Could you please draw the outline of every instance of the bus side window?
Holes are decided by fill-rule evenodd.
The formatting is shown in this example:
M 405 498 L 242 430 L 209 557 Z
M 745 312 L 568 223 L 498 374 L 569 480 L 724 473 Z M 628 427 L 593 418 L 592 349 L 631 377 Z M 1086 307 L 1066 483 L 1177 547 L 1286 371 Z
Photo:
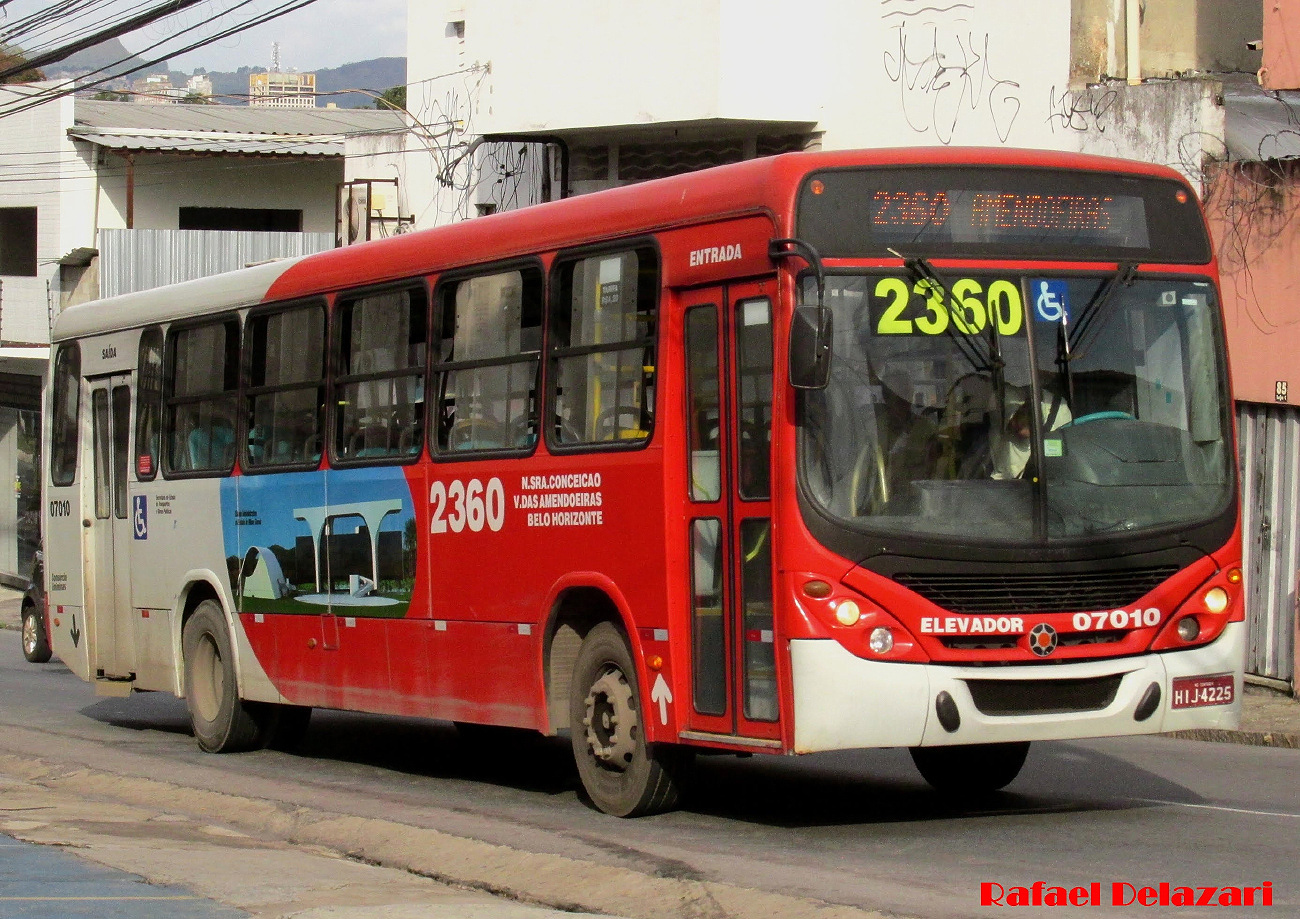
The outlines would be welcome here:
M 342 462 L 413 457 L 421 453 L 424 437 L 424 371 L 428 341 L 427 297 L 423 286 L 368 295 L 341 303 L 335 312 L 336 369 L 335 396 L 337 406 L 332 457 Z
M 157 473 L 163 374 L 163 338 L 161 330 L 155 327 L 146 330 L 141 334 L 137 381 L 136 474 L 138 481 L 149 481 L 154 479 Z
M 737 448 L 740 495 L 746 499 L 767 499 L 770 495 L 770 448 L 772 421 L 773 346 L 770 303 L 766 298 L 741 301 L 736 307 L 735 326 L 737 377 Z
M 225 475 L 233 468 L 235 456 L 235 422 L 239 367 L 239 322 L 234 317 L 169 331 L 166 357 L 164 430 L 166 471 L 182 473 L 201 472 Z
M 437 409 L 435 453 L 450 454 L 471 451 L 530 450 L 537 440 L 537 381 L 541 343 L 542 279 L 540 270 L 532 267 L 451 282 L 440 288 L 440 325 L 439 351 L 434 370 L 436 375 Z
M 317 464 L 321 458 L 324 375 L 325 309 L 320 303 L 252 315 L 247 324 L 248 386 L 245 392 L 248 437 L 243 461 L 250 469 Z
M 553 308 L 551 347 L 552 412 L 551 434 L 557 446 L 584 444 L 625 444 L 645 442 L 650 437 L 653 419 L 658 278 L 657 255 L 648 247 L 585 258 L 560 265 Z
M 80 371 L 80 347 L 74 342 L 61 345 L 58 350 L 53 378 L 50 465 L 51 483 L 56 486 L 67 486 L 73 484 L 76 474 L 78 440 L 79 435 Z

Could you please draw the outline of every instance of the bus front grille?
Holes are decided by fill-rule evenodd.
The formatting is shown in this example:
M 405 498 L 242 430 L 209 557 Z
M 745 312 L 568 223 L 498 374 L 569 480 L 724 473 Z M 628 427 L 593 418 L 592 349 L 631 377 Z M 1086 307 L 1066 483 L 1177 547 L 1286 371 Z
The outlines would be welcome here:
M 1056 572 L 1040 574 L 1003 573 L 920 573 L 900 572 L 893 575 L 894 580 L 947 611 L 957 614 L 974 615 L 1087 612 L 1122 608 L 1135 603 L 1180 569 L 1176 564 L 1145 567 L 1077 572 Z
M 977 709 L 985 715 L 1000 716 L 1071 713 L 1103 710 L 1115 699 L 1123 675 L 1112 675 L 1104 677 L 1077 679 L 1011 680 L 967 680 L 966 684 Z

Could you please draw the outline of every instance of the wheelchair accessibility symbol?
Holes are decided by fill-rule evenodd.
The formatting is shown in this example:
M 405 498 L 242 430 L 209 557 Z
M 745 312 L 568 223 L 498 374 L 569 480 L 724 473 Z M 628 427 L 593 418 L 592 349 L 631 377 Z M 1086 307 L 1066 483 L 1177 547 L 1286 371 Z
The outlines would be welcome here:
M 140 540 L 147 538 L 147 518 L 146 495 L 135 495 L 133 499 L 133 510 L 132 514 L 134 538 Z
M 1068 284 L 1061 280 L 1050 281 L 1046 280 L 1033 281 L 1033 293 L 1036 315 L 1042 321 L 1051 323 L 1070 322 L 1068 304 Z

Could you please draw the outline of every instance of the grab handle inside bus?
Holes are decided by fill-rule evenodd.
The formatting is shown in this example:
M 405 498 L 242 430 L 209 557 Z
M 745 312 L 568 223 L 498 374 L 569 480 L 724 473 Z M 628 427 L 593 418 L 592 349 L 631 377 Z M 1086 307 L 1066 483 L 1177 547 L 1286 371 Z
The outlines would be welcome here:
M 817 301 L 815 306 L 800 305 L 796 307 L 791 324 L 789 344 L 789 380 L 792 387 L 802 389 L 822 389 L 828 385 L 831 361 L 832 317 L 824 302 L 825 288 L 824 271 L 820 256 L 814 247 L 805 241 L 794 238 L 773 239 L 769 245 L 769 257 L 775 260 L 796 256 L 803 258 L 813 271 L 817 289 Z

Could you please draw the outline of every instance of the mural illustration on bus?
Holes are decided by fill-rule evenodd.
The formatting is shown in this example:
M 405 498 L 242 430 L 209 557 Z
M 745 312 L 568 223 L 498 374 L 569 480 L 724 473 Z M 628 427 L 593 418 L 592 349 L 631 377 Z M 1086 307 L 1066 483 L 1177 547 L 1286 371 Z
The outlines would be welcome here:
M 401 469 L 334 470 L 280 475 L 238 476 L 221 482 L 223 537 L 231 586 L 241 613 L 322 613 L 327 608 L 346 608 L 347 615 L 397 618 L 407 615 L 414 585 L 416 565 L 416 523 L 409 488 Z

